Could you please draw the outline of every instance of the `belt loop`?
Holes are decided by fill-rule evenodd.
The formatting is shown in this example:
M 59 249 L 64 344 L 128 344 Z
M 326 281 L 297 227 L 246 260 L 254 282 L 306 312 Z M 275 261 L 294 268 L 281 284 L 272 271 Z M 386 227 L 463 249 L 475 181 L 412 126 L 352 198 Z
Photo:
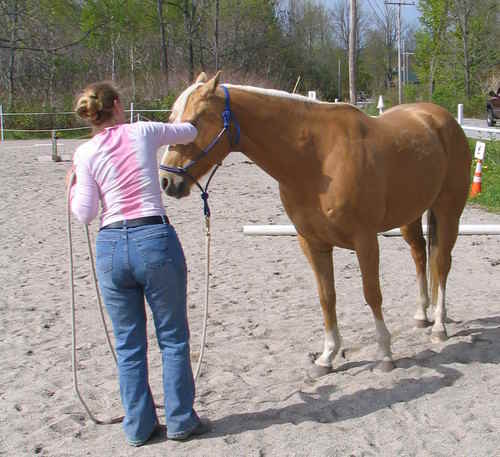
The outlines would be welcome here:
M 168 217 L 165 215 L 161 215 L 161 217 L 163 224 L 168 225 L 169 223 Z
M 126 230 L 127 228 L 127 221 L 125 218 L 122 222 L 122 229 Z

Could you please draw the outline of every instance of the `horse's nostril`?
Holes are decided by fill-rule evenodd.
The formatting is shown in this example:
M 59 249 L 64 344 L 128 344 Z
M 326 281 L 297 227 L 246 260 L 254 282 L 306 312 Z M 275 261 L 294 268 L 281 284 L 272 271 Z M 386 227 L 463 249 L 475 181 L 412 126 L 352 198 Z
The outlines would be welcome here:
M 162 178 L 161 181 L 161 186 L 164 191 L 167 188 L 168 184 L 168 179 L 166 178 Z

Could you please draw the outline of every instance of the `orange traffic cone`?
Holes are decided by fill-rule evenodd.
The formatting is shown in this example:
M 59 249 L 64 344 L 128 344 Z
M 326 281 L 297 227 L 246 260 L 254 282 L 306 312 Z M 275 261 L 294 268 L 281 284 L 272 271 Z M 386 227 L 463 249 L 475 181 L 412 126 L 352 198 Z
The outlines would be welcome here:
M 470 191 L 470 198 L 476 197 L 477 196 L 481 193 L 482 171 L 482 160 L 478 159 L 477 162 L 473 180 L 472 185 Z

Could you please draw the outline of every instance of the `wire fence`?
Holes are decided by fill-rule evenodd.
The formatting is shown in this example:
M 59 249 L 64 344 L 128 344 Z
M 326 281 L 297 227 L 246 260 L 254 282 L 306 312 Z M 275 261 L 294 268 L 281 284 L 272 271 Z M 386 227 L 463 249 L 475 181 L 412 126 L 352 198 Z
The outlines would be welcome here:
M 82 121 L 78 119 L 74 112 L 17 112 L 7 113 L 3 111 L 2 105 L 0 105 L 0 142 L 9 139 L 21 139 L 47 137 L 52 137 L 54 131 L 57 137 L 65 137 L 73 139 L 83 139 L 89 137 L 92 129 L 90 126 L 82 125 Z M 132 102 L 129 109 L 124 111 L 129 115 L 130 122 L 142 120 L 151 121 L 166 121 L 171 110 L 167 109 L 136 109 Z M 147 117 L 141 113 L 148 113 Z

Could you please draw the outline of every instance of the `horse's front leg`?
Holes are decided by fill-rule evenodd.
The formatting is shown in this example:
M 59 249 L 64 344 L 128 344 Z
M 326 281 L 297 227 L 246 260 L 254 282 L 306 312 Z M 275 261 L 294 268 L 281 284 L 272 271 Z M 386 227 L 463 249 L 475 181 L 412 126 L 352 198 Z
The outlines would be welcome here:
M 355 248 L 359 263 L 362 276 L 364 295 L 366 300 L 372 311 L 375 321 L 377 340 L 381 357 L 381 361 L 380 368 L 384 371 L 390 371 L 394 366 L 392 359 L 391 342 L 391 337 L 383 319 L 382 308 L 382 295 L 380 290 L 379 273 L 379 247 L 376 233 L 370 233 L 359 236 L 355 241 Z
M 315 365 L 312 374 L 315 378 L 326 374 L 332 371 L 332 364 L 335 357 L 339 351 L 341 346 L 341 339 L 337 324 L 336 309 L 336 297 L 334 283 L 334 277 L 332 253 L 332 247 L 327 245 L 321 246 L 311 243 L 306 239 L 299 235 L 298 237 L 300 245 L 310 264 L 314 272 L 317 283 L 320 301 L 323 313 L 325 329 L 325 337 L 323 353 L 315 360 Z

